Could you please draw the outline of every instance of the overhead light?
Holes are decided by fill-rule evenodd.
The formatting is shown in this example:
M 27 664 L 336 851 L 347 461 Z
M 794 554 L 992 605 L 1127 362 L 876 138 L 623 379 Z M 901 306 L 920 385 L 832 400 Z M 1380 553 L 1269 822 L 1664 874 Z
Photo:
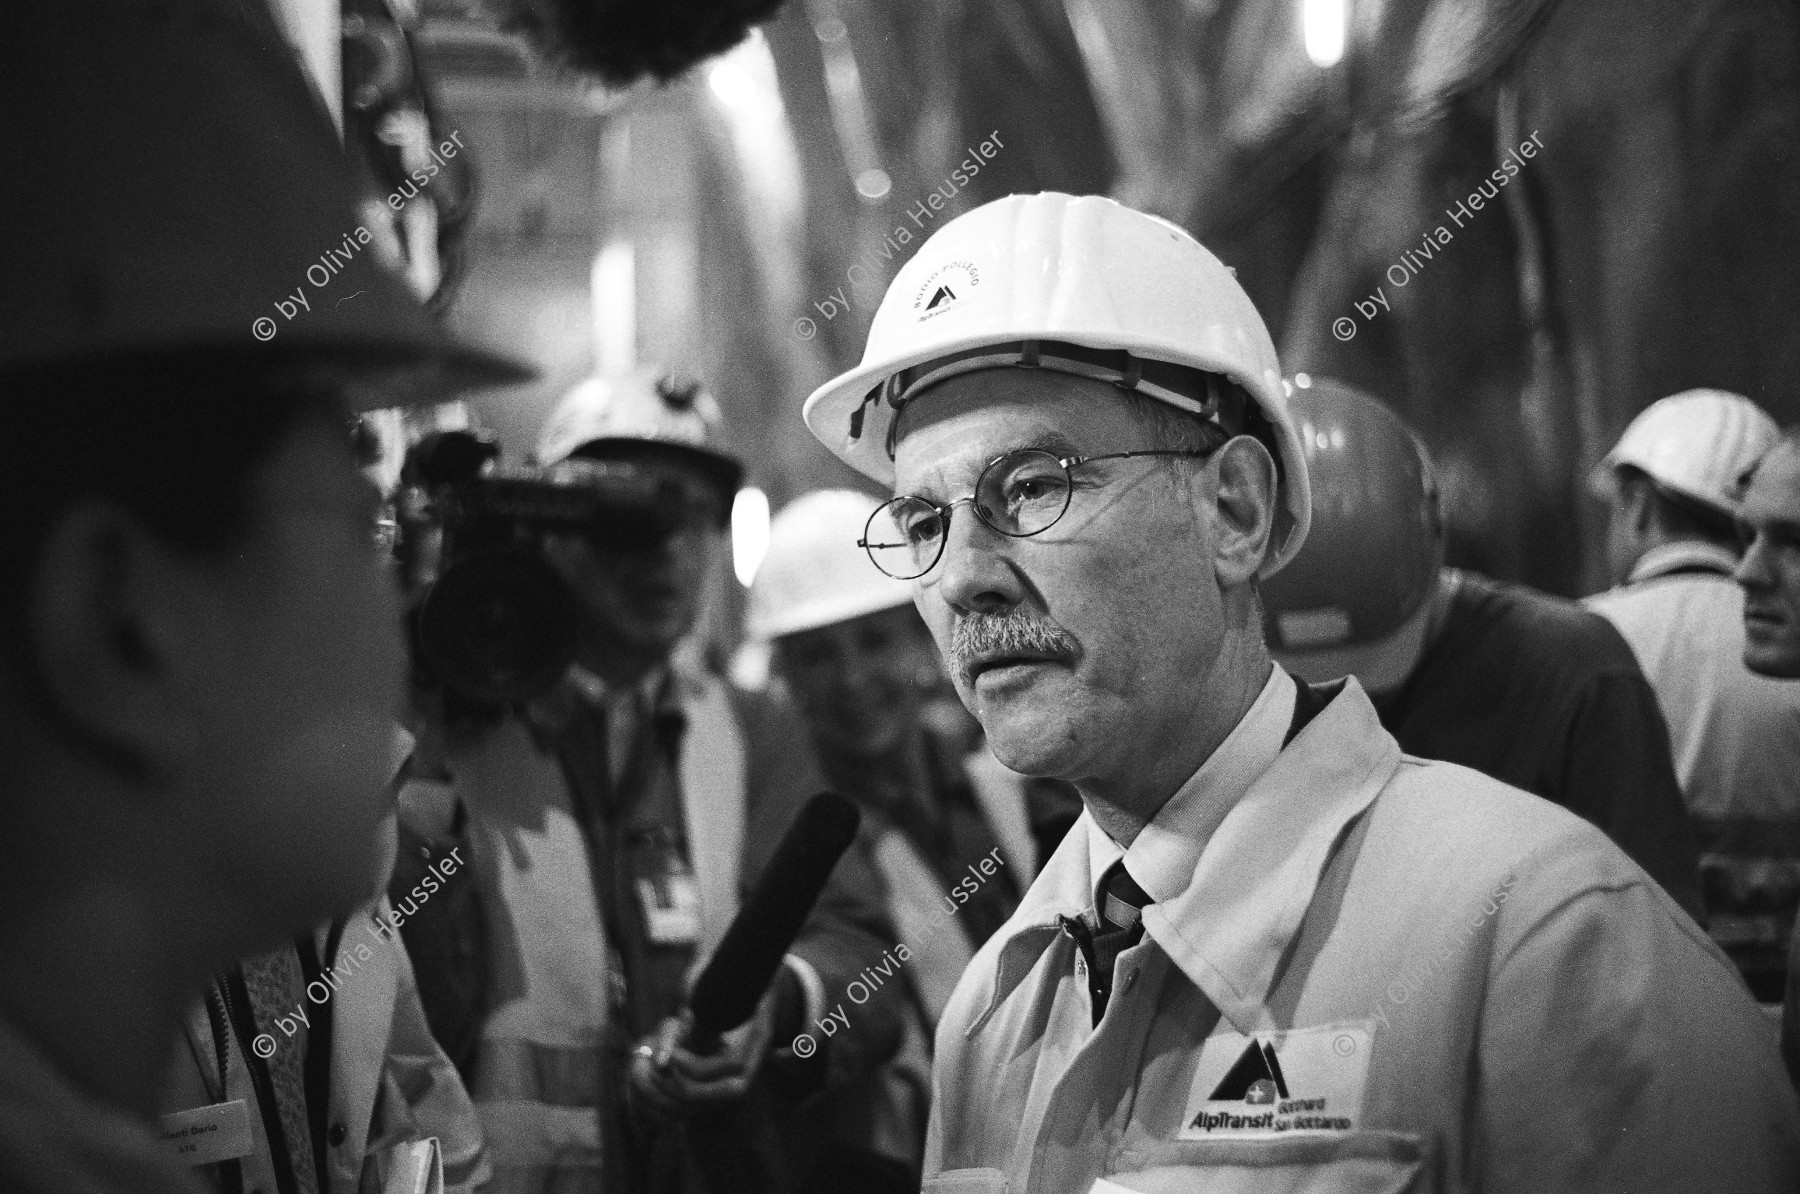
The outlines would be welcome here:
M 766 494 L 758 488 L 747 487 L 738 491 L 734 500 L 731 515 L 731 532 L 734 571 L 740 584 L 747 589 L 751 584 L 770 546 L 770 507 Z
M 1346 46 L 1348 15 L 1348 0 L 1300 0 L 1304 47 L 1311 61 L 1320 68 L 1327 68 L 1336 64 L 1342 57 Z

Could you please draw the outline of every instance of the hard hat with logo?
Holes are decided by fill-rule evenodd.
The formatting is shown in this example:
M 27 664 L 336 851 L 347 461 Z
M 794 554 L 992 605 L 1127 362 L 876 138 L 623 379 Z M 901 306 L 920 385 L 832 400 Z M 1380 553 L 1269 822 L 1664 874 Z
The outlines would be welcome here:
M 1589 477 L 1594 492 L 1604 498 L 1616 493 L 1618 469 L 1628 466 L 1640 469 L 1655 482 L 1726 516 L 1736 516 L 1742 495 L 1740 481 L 1780 435 L 1775 421 L 1747 397 L 1716 389 L 1693 389 L 1660 399 L 1639 414 Z
M 1259 587 L 1270 651 L 1290 670 L 1314 683 L 1354 673 L 1369 691 L 1382 692 L 1403 684 L 1423 649 L 1442 553 L 1442 520 L 1428 458 L 1421 444 L 1397 415 L 1370 395 L 1337 381 L 1296 377 L 1289 406 L 1306 459 L 1312 490 L 1313 522 L 1306 544 L 1282 572 Z
M 299 363 L 340 380 L 352 405 L 367 407 L 526 379 L 531 370 L 500 357 L 454 345 L 437 330 L 398 274 L 379 261 L 358 211 L 371 194 L 338 144 L 333 127 L 263 7 L 219 0 L 36 0 L 9 6 L 0 47 L 0 159 L 13 164 L 1 193 L 0 373 L 139 362 L 201 353 L 275 365 Z
M 723 447 L 723 417 L 715 398 L 696 382 L 683 380 L 655 368 L 646 367 L 613 376 L 589 378 L 575 386 L 550 413 L 541 430 L 536 451 L 537 463 L 548 466 L 576 456 L 600 459 L 621 459 L 652 452 L 673 456 L 694 465 L 721 487 L 728 504 L 742 480 L 742 464 Z
M 1217 418 L 1222 404 L 1217 375 L 1241 386 L 1273 433 L 1271 446 L 1282 472 L 1282 508 L 1263 575 L 1272 574 L 1290 559 L 1306 535 L 1310 508 L 1305 466 L 1290 424 L 1275 352 L 1264 322 L 1229 270 L 1181 228 L 1103 197 L 1046 193 L 998 199 L 953 220 L 928 239 L 894 279 L 875 315 L 861 365 L 815 391 L 803 407 L 806 424 L 831 452 L 868 477 L 892 485 L 892 428 L 899 409 L 926 388 L 955 374 L 978 369 L 1017 366 L 1048 368 L 1103 380 L 1190 412 Z
M 911 585 L 882 573 L 858 544 L 871 515 L 881 500 L 853 490 L 820 490 L 805 495 L 787 504 L 772 521 L 768 550 L 750 588 L 746 631 L 752 639 L 768 640 L 853 619 L 871 613 L 912 603 Z

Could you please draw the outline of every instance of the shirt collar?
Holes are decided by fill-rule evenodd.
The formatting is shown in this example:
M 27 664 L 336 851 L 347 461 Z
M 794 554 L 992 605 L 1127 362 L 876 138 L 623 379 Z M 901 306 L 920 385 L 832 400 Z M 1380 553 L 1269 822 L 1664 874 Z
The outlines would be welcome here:
M 1735 571 L 1739 562 L 1736 556 L 1728 549 L 1718 545 L 1694 540 L 1684 540 L 1654 547 L 1644 553 L 1633 567 L 1627 581 L 1629 585 L 1686 569 L 1703 569 L 1720 571 L 1728 579 Z
M 524 709 L 525 720 L 540 733 L 553 738 L 568 727 L 582 703 L 605 710 L 611 727 L 635 723 L 641 712 L 655 719 L 684 717 L 686 705 L 703 689 L 703 681 L 674 660 L 653 668 L 629 686 L 613 687 L 579 662 L 571 665 L 563 680 L 546 692 L 528 702 Z
M 1227 810 L 1202 848 L 1197 842 L 1186 849 L 1196 859 L 1187 875 L 1174 874 L 1174 846 L 1156 848 L 1154 903 L 1144 910 L 1146 933 L 1242 1034 L 1256 1031 L 1278 965 L 1311 902 L 1324 867 L 1344 828 L 1368 807 L 1398 768 L 1401 752 L 1358 683 L 1350 677 L 1342 690 L 1284 750 L 1280 746 L 1284 723 L 1274 739 L 1279 752 Z M 1084 810 L 995 942 L 993 986 L 967 1033 L 972 1036 L 1027 976 L 1059 930 L 1058 916 L 1078 917 L 1094 900 L 1092 843 L 1109 841 Z M 1246 737 L 1259 744 L 1275 711 L 1264 709 Z M 1282 702 L 1291 714 L 1293 691 L 1290 680 Z M 1237 766 L 1242 766 L 1256 747 L 1246 744 Z M 1185 801 L 1186 817 L 1198 819 Z M 1177 810 L 1168 829 L 1185 814 Z
M 1122 856 L 1129 874 L 1155 902 L 1170 899 L 1185 888 L 1207 843 L 1233 806 L 1276 759 L 1293 716 L 1296 684 L 1282 669 L 1271 667 L 1271 674 L 1251 707 L 1197 770 L 1142 829 L 1128 850 L 1123 850 L 1095 821 L 1088 821 L 1090 886 L 1096 908 L 1103 896 L 1099 889 L 1105 871 Z

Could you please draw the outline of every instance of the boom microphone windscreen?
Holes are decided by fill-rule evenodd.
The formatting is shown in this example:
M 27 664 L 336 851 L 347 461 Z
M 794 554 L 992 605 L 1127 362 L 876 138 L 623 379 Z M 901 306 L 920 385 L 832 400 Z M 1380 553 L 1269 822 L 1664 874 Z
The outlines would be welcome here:
M 598 77 L 611 87 L 626 87 L 649 75 L 666 83 L 702 60 L 730 49 L 744 39 L 751 27 L 772 18 L 784 0 L 486 0 L 504 31 L 521 33 L 539 53 L 554 64 Z
M 825 791 L 812 798 L 795 819 L 693 987 L 688 1004 L 697 1030 L 719 1036 L 750 1019 L 838 862 L 854 838 L 861 817 L 854 803 Z

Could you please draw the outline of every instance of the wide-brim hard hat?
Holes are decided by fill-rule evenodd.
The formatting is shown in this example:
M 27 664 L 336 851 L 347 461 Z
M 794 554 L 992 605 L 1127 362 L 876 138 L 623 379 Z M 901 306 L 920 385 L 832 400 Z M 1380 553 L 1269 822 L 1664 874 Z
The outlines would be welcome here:
M 1597 496 L 1610 497 L 1616 485 L 1618 469 L 1627 465 L 1641 470 L 1658 484 L 1726 516 L 1735 518 L 1740 508 L 1743 478 L 1780 435 L 1775 420 L 1745 396 L 1717 389 L 1693 389 L 1663 398 L 1641 411 L 1588 478 Z
M 1181 409 L 1198 411 L 1201 404 L 1155 381 L 1158 363 L 1224 376 L 1246 390 L 1274 431 L 1283 498 L 1263 576 L 1282 568 L 1304 540 L 1311 514 L 1306 467 L 1288 415 L 1276 354 L 1264 321 L 1229 269 L 1184 230 L 1104 197 L 1045 193 L 1004 197 L 960 216 L 935 233 L 898 272 L 874 317 L 861 364 L 813 392 L 804 405 L 805 424 L 832 453 L 864 475 L 891 486 L 894 478 L 890 431 L 897 411 L 884 393 L 891 378 L 913 368 L 955 357 L 952 370 L 1006 366 L 1034 356 L 1037 344 L 1068 344 L 1103 354 L 1086 361 L 1055 358 L 1047 347 L 1045 366 L 1106 380 Z
M 8 164 L 0 201 L 0 373 L 164 359 L 200 352 L 280 366 L 300 365 L 338 383 L 354 408 L 388 405 L 528 379 L 533 371 L 504 357 L 453 343 L 437 329 L 382 250 L 362 209 L 376 194 L 339 145 L 333 126 L 259 0 L 30 0 L 9 6 L 0 47 L 0 160 Z
M 859 544 L 871 515 L 883 503 L 861 491 L 818 490 L 789 502 L 771 522 L 769 547 L 754 578 L 747 602 L 746 631 L 752 640 L 768 640 L 823 627 L 912 603 L 912 585 L 883 574 Z

